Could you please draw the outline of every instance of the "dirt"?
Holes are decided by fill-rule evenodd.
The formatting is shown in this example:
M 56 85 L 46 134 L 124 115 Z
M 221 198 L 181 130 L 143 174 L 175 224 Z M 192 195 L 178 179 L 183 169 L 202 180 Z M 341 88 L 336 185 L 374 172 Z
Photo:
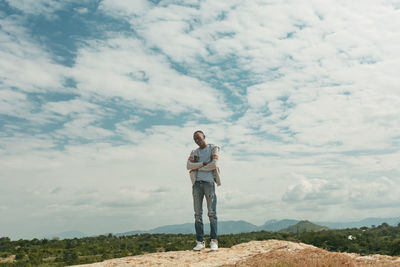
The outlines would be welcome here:
M 5 258 L 0 258 L 0 263 L 4 263 L 13 262 L 15 259 L 15 255 L 11 255 Z

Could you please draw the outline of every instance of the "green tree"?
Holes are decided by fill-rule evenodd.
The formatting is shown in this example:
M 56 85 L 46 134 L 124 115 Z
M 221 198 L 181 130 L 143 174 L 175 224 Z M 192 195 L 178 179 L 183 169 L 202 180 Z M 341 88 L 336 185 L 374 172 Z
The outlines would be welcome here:
M 400 239 L 397 239 L 392 242 L 390 254 L 393 255 L 400 255 Z
M 30 263 L 34 266 L 36 266 L 40 264 L 42 259 L 41 258 L 40 254 L 36 251 L 31 251 L 31 253 L 30 251 L 28 255 L 29 263 Z
M 63 258 L 62 258 L 65 263 L 70 265 L 74 264 L 78 262 L 78 255 L 74 249 L 66 249 L 63 254 Z
M 21 250 L 17 252 L 16 255 L 15 260 L 19 261 L 24 260 L 25 256 L 25 253 Z

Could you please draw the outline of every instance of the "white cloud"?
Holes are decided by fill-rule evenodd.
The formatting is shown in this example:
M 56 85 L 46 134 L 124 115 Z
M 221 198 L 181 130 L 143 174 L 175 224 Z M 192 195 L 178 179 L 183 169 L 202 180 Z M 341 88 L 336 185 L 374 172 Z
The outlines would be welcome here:
M 99 126 L 104 118 L 113 114 L 114 110 L 94 104 L 79 98 L 78 98 L 67 101 L 47 102 L 42 108 L 41 116 L 48 116 L 53 118 L 53 120 L 58 120 L 63 123 L 62 127 L 54 131 L 50 136 L 62 140 L 72 140 L 81 138 L 93 141 L 99 141 L 109 137 L 114 136 L 115 133 L 100 126 Z
M 150 1 L 142 0 L 129 1 L 119 0 L 104 0 L 99 4 L 99 9 L 112 16 L 119 18 L 122 16 L 124 16 L 128 17 L 142 15 L 152 7 Z
M 395 28 L 387 26 L 386 16 L 395 16 L 396 12 L 391 6 L 373 2 L 369 8 L 356 2 L 351 4 L 344 2 L 314 3 L 310 5 L 303 2 L 286 4 L 276 3 L 265 5 L 256 2 L 216 4 L 210 0 L 199 4 L 199 9 L 187 6 L 168 4 L 156 6 L 130 21 L 132 25 L 150 46 L 156 46 L 173 60 L 190 66 L 189 73 L 206 80 L 212 74 L 222 81 L 234 77 L 235 73 L 228 70 L 222 71 L 218 65 L 210 68 L 198 59 L 210 63 L 217 64 L 232 56 L 236 57 L 241 71 L 250 71 L 254 79 L 262 82 L 247 89 L 249 109 L 243 120 L 256 123 L 253 127 L 272 134 L 285 141 L 298 142 L 313 146 L 329 145 L 334 150 L 351 150 L 365 148 L 365 143 L 372 149 L 389 145 L 388 141 L 397 134 L 395 128 L 383 129 L 379 126 L 384 122 L 372 122 L 368 119 L 371 113 L 380 113 L 384 106 L 380 100 L 371 97 L 376 88 L 386 88 L 379 94 L 394 96 L 393 90 L 396 86 L 390 75 L 384 75 L 399 64 L 399 60 L 391 63 L 392 68 L 387 68 L 383 62 L 389 54 L 398 60 L 399 56 L 392 47 L 394 34 Z M 373 75 L 382 83 L 371 86 L 368 78 Z M 374 135 L 362 135 L 366 130 L 373 128 Z M 366 102 L 371 102 L 372 111 L 363 107 Z M 394 121 L 390 118 L 380 118 L 385 121 Z M 397 108 L 391 115 L 398 114 Z M 363 11 L 354 14 L 355 9 Z M 377 64 L 365 66 L 369 62 Z
M 339 192 L 342 190 L 342 186 L 340 182 L 330 182 L 326 180 L 318 179 L 306 179 L 302 178 L 299 184 L 290 186 L 284 194 L 282 198 L 283 201 L 291 203 L 303 203 L 305 202 L 314 204 L 311 206 L 320 205 L 327 205 L 340 204 L 344 201 L 344 197 L 343 192 Z
M 397 193 L 400 186 L 399 180 L 382 176 L 372 180 L 368 178 L 341 178 L 333 180 L 313 179 L 309 179 L 302 177 L 299 182 L 288 187 L 282 198 L 283 201 L 291 204 L 292 209 L 308 211 L 312 212 L 313 208 L 327 214 L 334 210 L 343 209 L 341 212 L 350 217 L 351 212 L 358 215 L 363 210 L 368 210 L 378 216 L 377 213 L 383 213 L 387 210 L 398 206 L 400 199 Z
M 75 99 L 67 101 L 48 102 L 43 106 L 43 110 L 46 112 L 51 112 L 59 114 L 64 116 L 73 114 L 73 113 L 77 114 L 88 113 L 98 112 L 99 113 L 103 112 L 101 107 L 92 103 L 84 101 L 83 99 Z
M 57 17 L 54 14 L 55 11 L 60 10 L 63 8 L 66 3 L 71 1 L 44 0 L 6 0 L 6 1 L 10 6 L 19 10 L 27 14 L 34 15 L 43 15 L 47 17 L 49 19 L 53 19 Z
M 282 40 L 270 38 L 276 45 L 274 52 L 269 53 L 283 58 L 285 54 L 292 55 L 293 60 L 280 60 L 276 73 L 282 75 L 276 77 L 265 74 L 264 77 L 271 80 L 248 88 L 248 102 L 252 108 L 263 113 L 256 122 L 267 132 L 276 134 L 284 140 L 302 143 L 315 147 L 323 145 L 324 149 L 345 150 L 390 148 L 392 138 L 399 135 L 392 116 L 400 110 L 391 107 L 388 116 L 383 115 L 389 106 L 394 107 L 389 99 L 398 99 L 398 94 L 393 92 L 396 87 L 391 70 L 400 64 L 399 55 L 392 47 L 393 31 L 392 26 L 386 27 L 383 18 L 387 15 L 391 17 L 396 11 L 387 6 L 378 6 L 374 8 L 362 6 L 363 12 L 353 13 L 351 7 L 339 4 L 335 8 L 341 12 L 327 8 L 318 4 L 312 17 L 322 16 L 322 20 L 311 20 L 301 12 L 292 16 L 298 16 L 305 25 L 303 29 L 293 29 L 297 32 L 290 39 Z M 261 66 L 268 66 L 270 60 L 263 58 L 263 54 L 257 53 L 257 60 L 252 62 Z M 287 11 L 291 13 L 297 6 L 291 5 Z M 267 7 L 272 10 L 281 6 Z M 258 72 L 256 66 L 253 67 L 254 72 Z M 251 50 L 242 50 L 245 54 Z M 262 65 L 259 59 L 267 63 Z M 288 99 L 282 102 L 282 96 Z M 288 129 L 287 133 L 280 129 Z M 356 1 L 352 5 L 359 5 Z
M 400 198 L 396 192 L 400 189 L 400 181 L 388 178 L 383 176 L 375 179 L 372 181 L 359 182 L 358 180 L 355 184 L 353 179 L 353 185 L 349 193 L 350 202 L 353 207 L 359 209 L 368 209 L 387 208 L 394 207 L 398 206 L 400 202 Z
M 55 144 L 50 140 L 43 139 L 22 134 L 16 134 L 12 137 L 2 137 L 1 142 L 1 146 L 5 148 L 3 149 L 7 152 L 2 155 L 6 156 L 4 164 L 9 163 L 14 167 L 18 167 L 18 164 L 14 164 L 13 161 L 9 161 L 8 159 L 18 159 L 22 155 L 27 154 L 28 157 L 31 152 L 37 151 L 51 151 L 51 149 Z M 18 161 L 18 163 L 23 163 L 23 161 Z
M 30 112 L 31 108 L 32 110 L 32 105 L 28 102 L 26 98 L 27 98 L 26 95 L 20 92 L 5 89 L 0 91 L 0 114 L 3 114 L 16 117 L 25 118 L 25 115 Z
M 0 20 L 1 31 L 0 32 L 0 56 L 2 59 L 0 62 L 0 79 L 3 88 L 11 88 L 15 87 L 22 91 L 29 92 L 45 92 L 61 90 L 63 82 L 68 72 L 66 68 L 53 62 L 50 55 L 36 42 L 32 39 L 27 31 L 23 26 L 23 22 L 20 17 L 9 16 Z
M 74 10 L 78 13 L 82 15 L 85 14 L 86 14 L 90 11 L 86 8 L 75 8 Z
M 98 116 L 94 115 L 84 114 L 85 115 L 80 115 L 72 120 L 64 124 L 62 129 L 57 131 L 56 132 L 57 137 L 63 136 L 66 140 L 70 139 L 71 140 L 77 138 L 82 138 L 95 141 L 98 141 L 104 138 L 113 136 L 113 132 L 109 130 L 104 129 L 104 128 L 93 125 L 96 121 L 100 119 Z
M 165 57 L 159 56 L 149 50 L 143 48 L 143 43 L 137 39 L 129 38 L 116 38 L 101 42 L 94 42 L 89 46 L 79 50 L 76 64 L 72 71 L 75 78 L 82 93 L 90 94 L 94 93 L 109 97 L 119 96 L 139 107 L 152 110 L 165 110 L 173 114 L 193 114 L 195 118 L 200 118 L 202 114 L 210 120 L 218 120 L 224 118 L 230 114 L 221 93 L 195 78 L 185 76 L 172 69 Z
M 80 214 L 86 219 L 93 220 L 105 214 L 114 215 L 114 220 L 106 220 L 97 227 L 84 227 L 83 231 L 94 234 L 104 231 L 125 231 L 132 230 L 132 220 L 135 220 L 135 227 L 142 228 L 156 227 L 163 217 L 166 221 L 173 210 L 179 209 L 179 215 L 174 222 L 178 223 L 182 216 L 187 216 L 186 222 L 191 216 L 191 206 L 190 183 L 184 164 L 190 149 L 185 149 L 178 136 L 185 136 L 179 127 L 154 128 L 148 136 L 137 139 L 138 145 L 132 146 L 127 145 L 115 147 L 108 144 L 76 145 L 67 146 L 65 151 L 54 151 L 51 147 L 51 143 L 40 142 L 33 138 L 25 143 L 19 143 L 21 138 L 1 140 L 6 143 L 9 155 L 2 155 L 0 179 L 14 179 L 8 183 L 12 196 L 5 192 L 1 198 L 8 199 L 5 203 L 12 203 L 20 210 L 25 210 L 24 215 L 32 221 L 25 233 L 40 235 L 43 231 L 43 221 L 53 221 L 44 219 L 59 216 L 66 218 Z M 110 225 L 117 220 L 122 224 L 116 228 Z M 49 222 L 48 228 L 49 232 L 62 229 L 55 229 Z M 65 221 L 60 221 L 60 228 L 68 226 Z M 12 210 L 8 211 L 7 215 L 17 218 Z M 148 217 L 159 218 L 153 222 L 149 222 Z M 183 204 L 182 199 L 188 199 L 187 205 Z M 127 216 L 130 220 L 116 218 Z M 187 191 L 182 191 L 181 187 L 187 187 Z M 24 179 L 29 174 L 30 180 Z M 54 188 L 62 188 L 55 192 Z M 11 232 L 9 228 L 1 228 Z M 182 157 L 182 161 L 175 160 Z M 157 158 L 158 163 L 153 162 Z M 187 133 L 186 137 L 192 135 Z

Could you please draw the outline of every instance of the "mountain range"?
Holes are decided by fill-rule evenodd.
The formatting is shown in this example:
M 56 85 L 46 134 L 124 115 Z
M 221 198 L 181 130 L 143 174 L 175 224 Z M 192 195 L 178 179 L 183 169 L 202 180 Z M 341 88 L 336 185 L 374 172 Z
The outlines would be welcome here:
M 218 230 L 219 234 L 233 234 L 245 232 L 262 231 L 279 231 L 283 230 L 292 231 L 289 227 L 293 226 L 301 222 L 303 222 L 302 227 L 305 221 L 301 221 L 292 219 L 284 219 L 282 220 L 268 220 L 263 225 L 259 226 L 250 223 L 242 220 L 236 221 L 224 221 L 218 222 Z M 308 223 L 318 225 L 314 228 L 320 230 L 322 226 L 325 229 L 331 228 L 334 229 L 359 228 L 364 226 L 369 227 L 374 225 L 377 226 L 385 222 L 390 225 L 397 225 L 400 221 L 400 217 L 396 217 L 392 218 L 367 218 L 359 221 L 347 222 L 310 222 Z M 195 234 L 194 223 L 185 223 L 183 224 L 167 225 L 144 231 L 145 230 L 138 230 L 115 234 L 115 236 L 124 236 L 145 233 L 150 233 L 191 234 Z M 210 231 L 209 225 L 207 222 L 204 226 L 205 234 Z M 313 230 L 313 225 L 308 225 L 307 229 Z
M 219 234 L 233 234 L 245 232 L 262 231 L 292 231 L 291 226 L 295 227 L 296 230 L 304 226 L 304 220 L 303 221 L 292 219 L 284 219 L 282 220 L 268 220 L 262 225 L 258 226 L 242 220 L 236 221 L 222 221 L 218 222 L 218 230 Z M 367 218 L 359 221 L 345 222 L 313 221 L 308 223 L 316 224 L 318 229 L 322 229 L 320 227 L 335 229 L 358 228 L 365 226 L 370 227 L 374 225 L 377 226 L 385 222 L 390 225 L 394 226 L 400 223 L 400 217 L 393 217 L 391 218 Z M 113 234 L 116 236 L 125 236 L 137 234 L 150 233 L 191 234 L 195 234 L 194 223 L 183 223 L 185 224 L 164 225 L 148 230 L 135 230 L 127 232 Z M 43 237 L 49 239 L 56 237 L 61 239 L 74 238 L 78 238 L 90 236 L 78 231 L 68 231 L 50 235 Z M 209 233 L 210 229 L 209 225 L 207 222 L 204 226 L 205 233 Z M 315 226 L 307 225 L 308 229 L 313 230 Z M 302 224 L 294 226 L 301 222 L 303 222 Z

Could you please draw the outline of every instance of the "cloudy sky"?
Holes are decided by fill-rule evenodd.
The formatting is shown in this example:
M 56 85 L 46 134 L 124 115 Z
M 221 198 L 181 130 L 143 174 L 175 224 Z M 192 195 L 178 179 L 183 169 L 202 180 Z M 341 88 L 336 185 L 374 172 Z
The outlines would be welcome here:
M 326 0 L 198 1 L 194 0 L 136 1 L 110 0 L 1 0 L 0 8 L 0 235 L 14 238 L 31 238 L 69 230 L 78 230 L 90 235 L 122 232 L 193 221 L 191 186 L 185 162 L 195 146 L 191 133 L 200 128 L 206 133 L 208 142 L 220 145 L 222 149 L 220 160 L 222 186 L 217 188 L 219 220 L 244 220 L 259 225 L 270 219 L 286 218 L 316 220 L 349 221 L 372 217 L 394 217 L 400 215 L 400 48 L 400 3 L 396 0 Z

